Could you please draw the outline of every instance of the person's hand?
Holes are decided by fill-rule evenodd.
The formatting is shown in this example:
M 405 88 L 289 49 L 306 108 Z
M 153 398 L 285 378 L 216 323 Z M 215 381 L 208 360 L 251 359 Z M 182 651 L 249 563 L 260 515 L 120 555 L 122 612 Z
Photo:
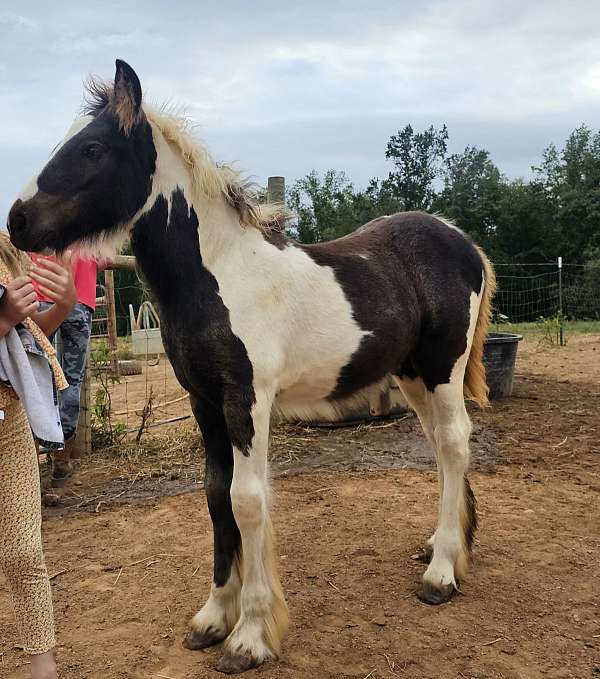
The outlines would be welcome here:
M 0 300 L 0 320 L 6 331 L 18 324 L 33 313 L 37 311 L 38 307 L 37 296 L 29 276 L 19 276 L 10 281 L 6 287 L 4 294 Z
M 71 309 L 74 305 L 76 301 L 76 291 L 72 275 L 72 269 L 71 264 L 72 252 L 68 251 L 57 261 L 47 258 L 39 258 L 30 271 L 31 277 L 38 283 L 40 291 L 47 297 L 60 307 L 67 309 Z

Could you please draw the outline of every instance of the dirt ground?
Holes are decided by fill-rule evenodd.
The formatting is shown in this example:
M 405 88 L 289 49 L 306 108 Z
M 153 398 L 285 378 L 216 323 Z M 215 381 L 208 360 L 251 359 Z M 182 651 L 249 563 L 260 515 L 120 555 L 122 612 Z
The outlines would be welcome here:
M 431 459 L 413 417 L 347 429 L 280 427 L 273 433 L 274 503 L 273 517 L 279 540 L 282 580 L 290 607 L 291 624 L 281 659 L 251 672 L 248 676 L 282 678 L 534 679 L 600 676 L 600 335 L 573 336 L 565 349 L 526 340 L 520 346 L 514 395 L 484 412 L 472 410 L 475 427 L 471 480 L 479 502 L 480 525 L 471 572 L 462 585 L 462 594 L 440 608 L 423 605 L 415 596 L 424 566 L 412 558 L 434 526 L 437 505 L 437 482 Z M 82 461 L 76 485 L 63 497 L 61 507 L 45 510 L 45 548 L 52 578 L 59 635 L 58 655 L 64 679 L 197 679 L 223 676 L 213 670 L 220 649 L 193 653 L 180 646 L 187 621 L 205 599 L 211 579 L 212 540 L 202 486 L 200 440 L 190 421 L 172 428 L 166 443 L 148 435 L 141 450 L 126 445 L 115 455 Z M 26 658 L 13 646 L 18 642 L 4 582 L 0 579 L 0 677 L 26 678 Z

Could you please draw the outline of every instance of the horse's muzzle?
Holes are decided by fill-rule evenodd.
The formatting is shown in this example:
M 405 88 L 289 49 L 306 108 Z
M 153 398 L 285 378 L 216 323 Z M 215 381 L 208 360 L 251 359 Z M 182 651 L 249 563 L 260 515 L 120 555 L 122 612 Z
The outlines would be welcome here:
M 10 237 L 11 242 L 18 248 L 25 251 L 39 252 L 45 249 L 51 237 L 52 232 L 42 230 L 35 225 L 35 218 L 27 204 L 20 199 L 17 199 L 11 208 L 8 216 L 7 227 Z

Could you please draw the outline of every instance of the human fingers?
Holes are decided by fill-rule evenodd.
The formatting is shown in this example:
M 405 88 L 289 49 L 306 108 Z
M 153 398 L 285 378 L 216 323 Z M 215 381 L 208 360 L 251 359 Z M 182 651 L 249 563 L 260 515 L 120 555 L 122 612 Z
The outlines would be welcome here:
M 30 275 L 36 274 L 37 275 L 44 276 L 49 279 L 54 280 L 63 279 L 68 276 L 68 273 L 62 266 L 58 265 L 54 262 L 49 262 L 55 266 L 51 267 L 41 266 L 34 265 L 30 271 Z
M 32 293 L 35 294 L 35 290 L 33 285 L 29 279 L 25 284 L 15 289 L 11 290 L 12 297 L 17 300 L 21 299 Z
M 62 288 L 66 285 L 67 275 L 60 276 L 32 269 L 31 273 L 31 277 L 39 284 L 43 285 L 47 287 L 56 288 L 58 287 Z
M 39 283 L 39 291 L 46 297 L 50 299 L 55 302 L 59 300 L 62 296 L 62 290 L 57 289 L 53 287 L 47 287 Z
M 31 285 L 31 277 L 23 275 L 22 276 L 18 276 L 11 280 L 6 287 L 11 290 L 15 291 L 20 289 L 27 285 Z
M 23 310 L 24 317 L 27 317 L 34 313 L 38 310 L 39 306 L 37 300 L 27 305 Z

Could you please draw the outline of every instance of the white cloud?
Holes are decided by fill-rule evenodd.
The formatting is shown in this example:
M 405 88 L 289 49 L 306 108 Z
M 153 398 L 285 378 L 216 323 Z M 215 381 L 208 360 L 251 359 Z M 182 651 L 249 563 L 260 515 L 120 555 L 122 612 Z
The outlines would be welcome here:
M 28 17 L 14 13 L 4 11 L 6 12 L 0 12 L 0 27 L 5 27 L 11 29 L 24 30 L 32 32 L 36 32 L 41 28 L 38 22 Z
M 136 0 L 115 7 L 40 1 L 25 5 L 9 2 L 0 15 L 0 108 L 3 114 L 0 129 L 0 211 L 6 208 L 7 198 L 29 175 L 33 163 L 41 163 L 69 125 L 82 101 L 82 81 L 89 72 L 112 76 L 115 57 L 126 58 L 138 72 L 151 99 L 180 106 L 197 120 L 200 132 L 223 160 L 236 160 L 261 180 L 267 174 L 284 172 L 290 180 L 315 168 L 340 168 L 359 183 L 386 172 L 385 143 L 391 134 L 410 121 L 416 127 L 448 122 L 453 151 L 469 143 L 489 149 L 500 168 L 512 175 L 525 174 L 551 140 L 560 144 L 567 133 L 582 122 L 600 127 L 600 44 L 597 40 L 600 3 L 588 1 L 518 0 L 428 0 L 417 3 L 407 0 L 351 0 L 330 4 L 309 0 L 293 5 L 268 0 L 252 3 L 234 0 L 221 7 L 193 1 L 148 3 Z

